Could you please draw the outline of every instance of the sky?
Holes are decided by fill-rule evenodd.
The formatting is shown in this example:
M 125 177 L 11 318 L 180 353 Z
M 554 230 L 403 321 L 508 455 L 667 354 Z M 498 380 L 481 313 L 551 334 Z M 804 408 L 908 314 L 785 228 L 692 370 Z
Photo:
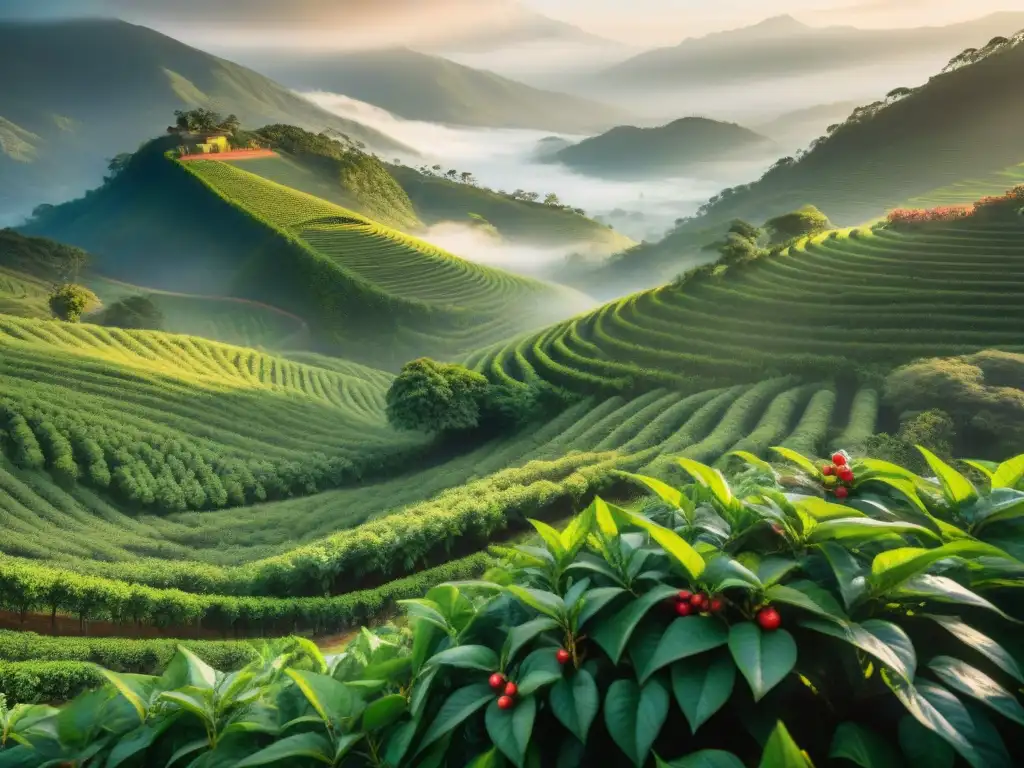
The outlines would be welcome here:
M 1022 10 L 1022 0 L 288 0 L 1 0 L 0 17 L 29 16 L 98 15 L 117 16 L 149 25 L 198 45 L 214 42 L 220 47 L 292 46 L 300 38 L 307 47 L 326 48 L 441 44 L 448 38 L 506 25 L 532 11 L 579 27 L 591 33 L 639 48 L 675 44 L 685 38 L 752 24 L 771 16 L 789 14 L 810 25 L 846 24 L 864 27 L 939 25 L 977 17 L 1000 10 Z
M 967 20 L 998 11 L 1022 11 L 1024 7 L 1022 0 L 524 0 L 524 4 L 548 16 L 574 24 L 595 34 L 631 43 L 643 42 L 649 45 L 669 45 L 686 38 L 749 25 L 772 16 L 789 14 L 812 26 L 847 25 L 866 28 L 871 27 L 935 26 Z

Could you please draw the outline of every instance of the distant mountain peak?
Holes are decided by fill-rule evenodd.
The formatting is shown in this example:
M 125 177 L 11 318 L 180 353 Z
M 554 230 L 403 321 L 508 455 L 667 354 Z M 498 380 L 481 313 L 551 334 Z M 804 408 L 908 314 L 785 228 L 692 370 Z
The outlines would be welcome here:
M 776 16 L 770 17 L 752 26 L 753 29 L 772 30 L 778 29 L 783 30 L 804 29 L 808 26 L 791 15 L 787 14 L 782 14 Z

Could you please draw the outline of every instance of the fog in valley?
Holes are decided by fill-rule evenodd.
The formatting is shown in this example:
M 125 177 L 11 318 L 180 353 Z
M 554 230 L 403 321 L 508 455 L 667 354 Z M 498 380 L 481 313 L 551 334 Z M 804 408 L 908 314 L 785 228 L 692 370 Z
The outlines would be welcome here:
M 554 192 L 563 203 L 586 210 L 587 215 L 612 224 L 619 232 L 637 241 L 658 239 L 677 219 L 692 214 L 701 204 L 724 187 L 754 179 L 775 159 L 767 156 L 763 161 L 723 164 L 702 169 L 701 176 L 633 181 L 609 180 L 576 174 L 560 164 L 540 161 L 537 154 L 538 141 L 558 134 L 546 131 L 457 127 L 402 119 L 371 105 L 334 93 L 314 92 L 302 94 L 317 104 L 337 114 L 378 129 L 419 152 L 421 156 L 401 158 L 404 163 L 416 167 L 435 164 L 473 173 L 479 186 L 509 192 L 518 189 L 546 194 Z M 468 227 L 449 226 L 435 229 L 425 239 L 466 258 L 521 271 L 538 273 L 543 266 L 574 252 L 573 248 L 546 250 L 495 242 L 493 238 Z M 573 143 L 587 137 L 560 135 Z

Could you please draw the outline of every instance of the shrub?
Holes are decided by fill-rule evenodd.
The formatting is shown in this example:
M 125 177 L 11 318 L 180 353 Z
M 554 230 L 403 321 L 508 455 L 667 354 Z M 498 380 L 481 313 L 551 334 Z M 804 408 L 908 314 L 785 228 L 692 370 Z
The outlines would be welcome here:
M 108 306 L 98 318 L 98 322 L 103 325 L 131 329 L 142 329 L 159 330 L 163 327 L 164 321 L 163 315 L 155 304 L 148 296 L 140 295 L 126 297 Z
M 833 228 L 826 215 L 812 205 L 807 205 L 797 210 L 771 219 L 764 224 L 769 233 L 772 244 L 783 244 L 796 238 L 821 232 Z
M 99 306 L 99 300 L 93 292 L 83 286 L 72 283 L 66 283 L 55 288 L 48 299 L 50 309 L 57 318 L 70 322 L 78 322 L 83 314 L 92 310 Z
M 849 468 L 850 500 L 839 503 L 826 497 L 829 476 L 803 455 L 778 448 L 795 466 L 783 474 L 749 454 L 757 480 L 732 489 L 717 469 L 680 459 L 693 483 L 679 490 L 642 476 L 628 476 L 657 494 L 656 519 L 597 500 L 560 531 L 535 522 L 540 542 L 504 551 L 508 562 L 480 580 L 436 586 L 421 597 L 404 601 L 412 633 L 364 631 L 332 665 L 306 644 L 300 656 L 263 654 L 225 688 L 207 664 L 183 649 L 160 678 L 143 680 L 104 673 L 113 684 L 80 697 L 60 711 L 16 707 L 8 716 L 12 764 L 31 766 L 70 760 L 87 748 L 103 762 L 113 748 L 132 755 L 132 765 L 163 765 L 185 739 L 201 764 L 315 764 L 388 765 L 645 766 L 808 766 L 842 758 L 860 765 L 952 765 L 958 759 L 975 768 L 1009 768 L 1024 761 L 1024 710 L 1017 696 L 1024 673 L 1003 642 L 1013 641 L 1022 606 L 1014 594 L 1024 583 L 1020 564 L 1009 547 L 1024 518 L 1024 492 L 1011 489 L 1024 476 L 1024 455 L 987 470 L 987 488 L 980 488 L 925 449 L 921 451 L 938 484 L 888 462 L 837 455 L 829 466 Z M 289 717 L 290 731 L 257 726 L 265 710 Z M 139 739 L 140 717 L 154 738 Z
M 421 358 L 407 363 L 391 385 L 386 396 L 388 422 L 401 429 L 434 432 L 473 429 L 479 424 L 481 402 L 487 394 L 488 382 L 485 376 L 458 365 L 440 363 L 428 358 Z

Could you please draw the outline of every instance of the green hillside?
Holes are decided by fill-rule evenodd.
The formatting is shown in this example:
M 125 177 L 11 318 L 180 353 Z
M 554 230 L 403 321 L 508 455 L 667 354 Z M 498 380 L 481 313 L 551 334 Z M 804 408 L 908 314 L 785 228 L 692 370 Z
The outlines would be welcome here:
M 912 199 L 966 179 L 987 178 L 1021 162 L 1024 157 L 1024 137 L 1014 128 L 1024 117 L 1024 94 L 1019 87 L 1019 73 L 1024 66 L 1024 45 L 1018 38 L 977 51 L 974 63 L 956 63 L 914 90 L 894 91 L 888 98 L 860 109 L 828 135 L 817 140 L 798 158 L 782 158 L 758 180 L 720 193 L 660 242 L 636 249 L 608 268 L 604 282 L 629 280 L 651 285 L 678 272 L 681 264 L 720 235 L 725 224 L 736 217 L 756 223 L 812 203 L 839 225 L 858 225 L 877 218 Z
M 534 88 L 487 71 L 471 68 L 440 57 L 402 48 L 341 53 L 309 54 L 284 62 L 275 62 L 272 57 L 265 65 L 269 73 L 281 81 L 300 90 L 320 90 L 342 94 L 383 108 L 394 114 L 408 119 L 467 126 L 548 130 L 570 133 L 582 133 L 605 129 L 628 118 L 623 110 L 575 96 Z
M 327 112 L 256 72 L 190 47 L 147 28 L 113 20 L 76 20 L 55 22 L 0 22 L 0 72 L 18 72 L 18 77 L 5 77 L 0 84 L 0 216 L 19 212 L 26 215 L 35 204 L 68 198 L 97 183 L 110 157 L 134 148 L 169 125 L 175 109 L 209 107 L 225 115 L 233 112 L 246 126 L 286 121 L 316 129 L 333 128 L 382 151 L 410 151 L 384 134 Z
M 327 201 L 272 182 L 227 163 L 204 161 L 181 163 L 163 157 L 159 141 L 136 154 L 128 168 L 98 191 L 41 215 L 26 229 L 86 248 L 96 256 L 95 271 L 118 280 L 169 291 L 251 299 L 299 316 L 309 324 L 314 345 L 392 370 L 416 355 L 451 356 L 466 352 L 483 341 L 494 341 L 585 307 L 586 298 L 571 291 L 466 262 L 443 251 Z
M 578 391 L 634 391 L 663 385 L 692 390 L 790 373 L 823 378 L 862 379 L 925 355 L 957 355 L 988 347 L 1024 350 L 1024 314 L 1017 297 L 1024 283 L 1024 224 L 966 220 L 906 232 L 884 227 L 829 232 L 798 243 L 780 253 L 737 266 L 710 266 L 697 270 L 683 281 L 614 301 L 597 310 L 473 357 L 472 362 L 494 380 L 529 382 L 538 377 Z
M 621 126 L 555 152 L 553 158 L 573 169 L 589 175 L 612 177 L 645 178 L 676 175 L 699 164 L 769 154 L 774 148 L 766 137 L 735 124 L 694 117 L 687 117 L 656 128 L 639 128 L 632 126 Z
M 436 176 L 429 176 L 407 166 L 389 166 L 390 172 L 407 192 L 420 219 L 428 225 L 448 221 L 469 223 L 472 213 L 480 216 L 493 226 L 502 237 L 510 241 L 543 247 L 571 246 L 583 252 L 612 253 L 634 245 L 629 238 L 583 215 L 567 209 L 515 198 L 469 184 L 460 183 Z
M 438 175 L 429 175 L 407 166 L 385 163 L 354 148 L 345 148 L 328 136 L 318 135 L 290 126 L 266 126 L 254 133 L 279 152 L 277 157 L 229 160 L 231 164 L 275 182 L 322 198 L 414 235 L 421 233 L 424 227 L 447 221 L 471 223 L 474 215 L 483 217 L 504 238 L 513 242 L 546 247 L 570 246 L 596 254 L 608 254 L 634 245 L 628 238 L 568 208 L 513 198 L 470 183 L 453 181 Z

